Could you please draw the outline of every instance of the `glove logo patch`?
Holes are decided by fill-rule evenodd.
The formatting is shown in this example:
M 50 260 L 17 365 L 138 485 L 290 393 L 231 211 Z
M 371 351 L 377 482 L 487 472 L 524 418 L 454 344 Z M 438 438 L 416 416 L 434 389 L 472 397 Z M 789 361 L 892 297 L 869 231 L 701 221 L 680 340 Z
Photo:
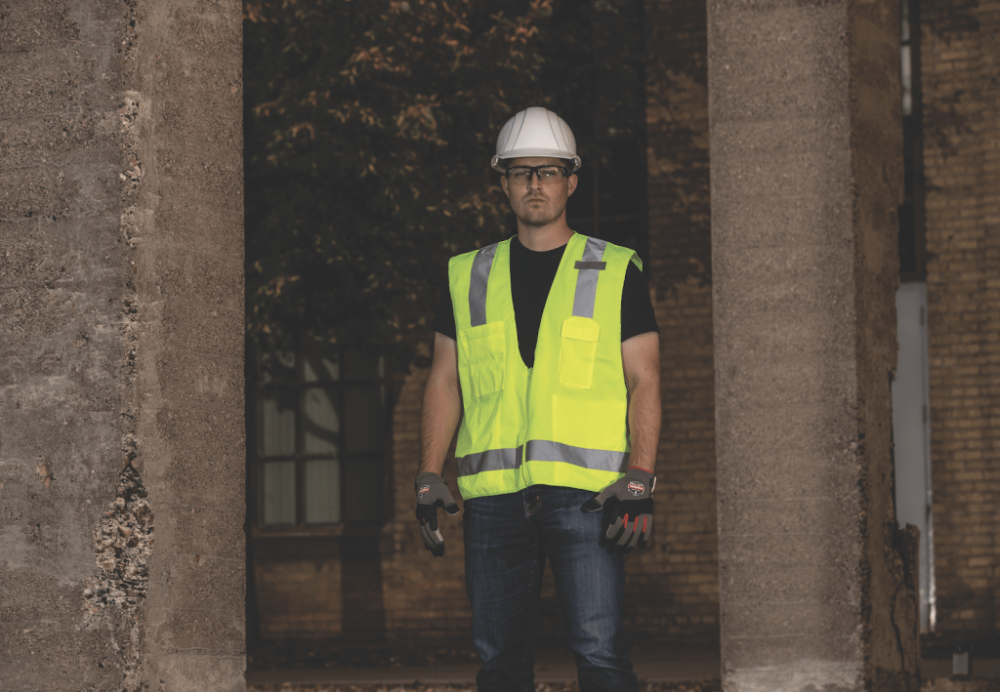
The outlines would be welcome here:
M 422 485 L 417 491 L 417 498 L 421 498 L 427 494 L 430 490 L 430 485 Z
M 630 481 L 627 486 L 627 490 L 635 496 L 639 496 L 645 492 L 645 487 L 642 482 L 634 481 Z

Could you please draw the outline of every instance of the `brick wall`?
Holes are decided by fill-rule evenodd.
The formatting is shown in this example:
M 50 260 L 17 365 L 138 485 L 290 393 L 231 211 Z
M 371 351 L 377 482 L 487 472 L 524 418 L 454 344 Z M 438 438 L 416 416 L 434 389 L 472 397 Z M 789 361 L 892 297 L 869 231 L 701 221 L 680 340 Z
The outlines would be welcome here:
M 266 639 L 290 637 L 323 637 L 340 635 L 342 608 L 339 560 L 327 560 L 258 561 L 254 569 L 260 636 Z
M 646 5 L 648 66 L 647 71 L 648 204 L 650 264 L 648 272 L 661 335 L 661 369 L 664 418 L 658 460 L 657 538 L 652 550 L 635 556 L 630 566 L 627 598 L 632 631 L 673 639 L 717 640 L 718 634 L 718 574 L 715 473 L 709 181 L 706 11 L 703 0 L 650 0 Z
M 419 461 L 419 419 L 423 393 L 428 371 L 414 369 L 414 373 L 402 382 L 394 414 L 393 443 L 394 447 L 393 516 L 386 529 L 392 536 L 393 550 L 383 558 L 383 594 L 386 616 L 386 632 L 390 637 L 432 639 L 470 639 L 471 612 L 465 590 L 464 573 L 464 558 L 461 517 L 451 517 L 439 511 L 440 529 L 445 539 L 446 551 L 443 557 L 435 558 L 424 547 L 416 525 L 413 482 Z M 452 449 L 446 462 L 443 475 L 456 499 L 461 501 L 457 490 L 456 469 Z
M 632 637 L 715 641 L 718 636 L 718 584 L 715 485 L 713 375 L 708 178 L 708 143 L 705 10 L 703 0 L 649 2 L 646 6 L 650 63 L 647 69 L 650 261 L 648 271 L 661 333 L 664 421 L 658 460 L 659 483 L 656 541 L 648 550 L 631 554 L 627 560 L 626 624 Z M 448 547 L 444 558 L 435 559 L 424 550 L 413 521 L 413 476 L 419 453 L 419 411 L 426 371 L 416 371 L 402 383 L 394 415 L 394 517 L 385 530 L 392 536 L 393 552 L 383 558 L 383 592 L 388 636 L 467 640 L 471 614 L 465 594 L 461 523 L 447 518 L 441 523 Z M 541 596 L 540 641 L 554 644 L 565 635 L 552 575 L 547 570 Z M 449 458 L 445 477 L 455 489 L 454 466 Z
M 658 496 L 655 544 L 629 556 L 627 563 L 626 624 L 632 637 L 716 641 L 718 636 L 718 568 L 716 526 L 712 331 L 708 178 L 708 143 L 705 9 L 703 0 L 658 1 L 646 5 L 647 42 L 650 61 L 647 68 L 650 262 L 647 269 L 660 329 L 664 418 L 658 462 Z M 427 371 L 416 370 L 398 383 L 393 419 L 392 511 L 383 532 L 385 549 L 381 563 L 385 632 L 389 638 L 432 640 L 468 640 L 471 614 L 465 592 L 461 521 L 445 517 L 441 523 L 448 550 L 443 558 L 435 559 L 423 548 L 413 517 L 413 480 L 419 453 L 419 412 Z M 337 559 L 269 563 L 256 569 L 262 635 L 267 636 L 334 636 L 340 633 L 341 604 L 364 594 L 347 594 L 341 587 Z M 551 573 L 547 570 L 542 589 L 540 642 L 556 643 L 564 637 L 561 612 Z M 445 476 L 453 490 L 457 487 L 453 462 L 448 459 Z
M 922 40 L 932 444 L 938 630 L 980 632 L 1000 630 L 1000 311 L 1000 89 L 994 37 L 1000 32 L 1000 1 L 926 0 L 922 3 Z M 715 473 L 705 9 L 703 0 L 649 0 L 646 4 L 647 34 L 649 254 L 648 273 L 660 328 L 664 419 L 660 449 L 656 543 L 628 559 L 627 622 L 632 636 L 714 640 L 718 635 L 718 598 Z M 383 532 L 381 594 L 388 637 L 467 640 L 470 616 L 464 585 L 461 521 L 446 518 L 441 525 L 448 545 L 446 557 L 436 560 L 423 549 L 413 518 L 412 480 L 419 452 L 419 411 L 426 370 L 399 381 L 393 424 L 392 512 Z M 358 597 L 341 589 L 339 559 L 260 563 L 256 571 L 262 633 L 266 636 L 338 635 L 345 601 Z M 562 635 L 561 615 L 550 574 L 543 583 L 541 641 L 558 641 Z M 454 464 L 446 464 L 446 477 L 455 489 Z
M 392 467 L 389 479 L 387 520 L 379 536 L 361 536 L 361 545 L 378 543 L 378 554 L 347 555 L 352 537 L 335 535 L 327 538 L 333 554 L 316 553 L 315 543 L 296 554 L 294 548 L 278 559 L 265 557 L 256 559 L 255 575 L 260 636 L 264 638 L 321 638 L 342 636 L 354 642 L 381 635 L 406 641 L 412 645 L 435 640 L 469 640 L 471 613 L 465 593 L 461 520 L 441 514 L 441 529 L 446 541 L 446 556 L 436 559 L 424 549 L 415 521 L 413 480 L 419 457 L 419 416 L 427 370 L 414 369 L 412 375 L 396 380 L 392 416 Z M 444 476 L 458 499 L 453 457 L 446 463 Z M 420 346 L 429 353 L 428 343 Z
M 922 52 L 926 193 L 928 314 L 936 580 L 939 631 L 981 631 L 1000 630 L 1000 460 L 1000 118 L 1000 67 L 997 60 L 996 37 L 1000 31 L 1000 2 L 930 0 L 922 3 Z

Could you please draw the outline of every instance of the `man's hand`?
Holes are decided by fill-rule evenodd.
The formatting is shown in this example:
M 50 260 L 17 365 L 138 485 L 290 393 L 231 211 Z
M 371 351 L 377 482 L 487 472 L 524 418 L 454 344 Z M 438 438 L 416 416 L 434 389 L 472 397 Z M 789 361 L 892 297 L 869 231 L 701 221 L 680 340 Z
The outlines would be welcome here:
M 417 476 L 415 482 L 417 501 L 416 514 L 419 524 L 421 536 L 427 549 L 434 555 L 439 557 L 443 555 L 445 550 L 444 539 L 438 527 L 437 509 L 443 507 L 449 515 L 455 515 L 459 513 L 459 508 L 448 489 L 446 483 L 438 473 L 424 472 Z
M 630 467 L 622 478 L 611 484 L 583 506 L 583 511 L 594 512 L 603 509 L 601 544 L 626 552 L 637 546 L 643 548 L 649 541 L 653 523 L 653 503 L 652 494 L 655 487 L 655 477 L 651 472 L 635 467 Z

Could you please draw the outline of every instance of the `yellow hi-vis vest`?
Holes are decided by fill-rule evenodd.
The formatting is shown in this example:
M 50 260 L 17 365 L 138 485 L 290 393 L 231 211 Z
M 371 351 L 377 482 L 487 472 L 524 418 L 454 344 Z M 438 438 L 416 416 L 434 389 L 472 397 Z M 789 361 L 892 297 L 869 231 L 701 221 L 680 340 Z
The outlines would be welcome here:
M 457 331 L 457 356 L 464 411 L 457 441 L 458 486 L 464 499 L 509 493 L 540 484 L 599 491 L 622 476 L 628 466 L 627 393 L 622 364 L 620 327 L 622 290 L 629 261 L 642 265 L 632 250 L 574 233 L 567 245 L 550 290 L 541 319 L 533 368 L 527 368 L 520 356 L 510 281 L 510 240 L 450 259 L 449 282 Z

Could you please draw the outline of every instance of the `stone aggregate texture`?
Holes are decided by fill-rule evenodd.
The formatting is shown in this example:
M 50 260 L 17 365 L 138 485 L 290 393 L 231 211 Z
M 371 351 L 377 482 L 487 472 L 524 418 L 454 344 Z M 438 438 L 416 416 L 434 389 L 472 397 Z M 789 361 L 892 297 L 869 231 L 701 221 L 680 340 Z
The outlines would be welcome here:
M 892 504 L 891 375 L 895 365 L 895 293 L 898 283 L 896 210 L 902 199 L 902 140 L 899 77 L 899 4 L 852 1 L 736 3 L 708 0 L 708 34 L 716 432 L 719 533 L 721 646 L 723 686 L 741 692 L 828 690 L 911 690 L 919 687 L 919 650 L 913 572 L 912 536 L 898 530 Z
M 1000 365 L 1000 124 L 996 116 L 1000 102 L 1000 72 L 995 39 L 1000 28 L 1000 2 L 950 2 L 927 0 L 921 3 L 921 63 L 922 71 L 926 228 L 931 450 L 937 618 L 937 630 L 942 633 L 964 633 L 967 641 L 1000 632 Z
M 0 690 L 244 690 L 244 540 L 241 8 L 238 2 L 67 0 L 0 2 L 0 421 Z
M 99 576 L 93 533 L 115 496 L 115 484 L 122 465 L 120 408 L 124 345 L 121 334 L 122 264 L 119 228 L 121 150 L 117 118 L 119 17 L 115 3 L 87 1 L 78 3 L 39 2 L 5 3 L 0 12 L 0 313 L 0 675 L 0 689 L 73 690 L 121 685 L 130 655 L 130 623 L 117 612 L 91 627 L 85 617 L 84 580 Z

